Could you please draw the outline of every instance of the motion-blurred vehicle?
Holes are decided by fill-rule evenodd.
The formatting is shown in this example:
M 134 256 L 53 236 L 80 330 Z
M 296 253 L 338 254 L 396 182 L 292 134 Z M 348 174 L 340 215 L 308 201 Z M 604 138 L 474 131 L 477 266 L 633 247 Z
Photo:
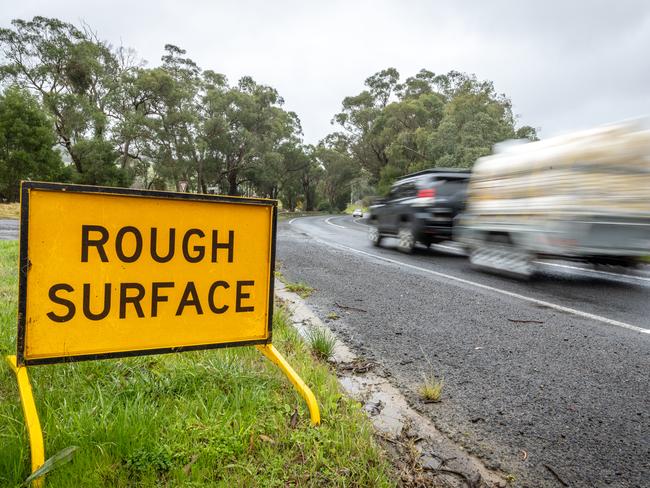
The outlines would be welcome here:
M 355 217 L 363 217 L 363 211 L 361 208 L 357 208 L 353 211 L 352 216 Z
M 443 169 L 435 168 L 407 175 L 396 182 L 391 188 L 387 197 L 377 200 L 371 205 L 367 219 L 369 227 L 369 238 L 373 245 L 378 246 L 384 237 L 395 237 L 399 239 L 398 247 L 400 251 L 410 253 L 418 242 L 428 247 L 433 243 L 449 240 L 452 235 L 452 226 L 455 218 L 464 209 L 470 170 L 456 169 Z
M 643 255 L 650 255 L 650 132 L 639 122 L 628 122 L 541 141 L 507 145 L 495 148 L 497 153 L 479 159 L 474 167 L 468 190 L 467 211 L 459 218 L 454 237 L 467 248 L 472 264 L 479 268 L 527 277 L 535 272 L 534 262 L 541 259 L 575 260 L 598 265 L 635 266 Z

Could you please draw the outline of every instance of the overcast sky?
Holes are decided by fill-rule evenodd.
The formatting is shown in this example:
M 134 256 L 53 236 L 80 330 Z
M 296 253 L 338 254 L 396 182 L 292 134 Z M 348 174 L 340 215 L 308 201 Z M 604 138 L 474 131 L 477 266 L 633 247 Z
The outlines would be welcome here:
M 165 44 L 172 43 L 185 49 L 201 68 L 224 73 L 232 83 L 244 75 L 251 75 L 256 81 L 276 87 L 285 100 L 285 107 L 299 114 L 307 143 L 315 143 L 332 130 L 330 119 L 339 110 L 343 97 L 359 93 L 367 76 L 387 67 L 396 67 L 405 79 L 424 68 L 440 74 L 455 69 L 494 81 L 497 90 L 510 96 L 520 123 L 538 127 L 542 138 L 573 130 L 650 113 L 650 2 L 646 1 L 467 1 L 283 1 L 239 0 L 235 2 L 147 0 L 93 2 L 86 0 L 5 1 L 0 13 L 0 25 L 8 27 L 12 18 L 30 19 L 35 15 L 55 17 L 77 24 L 85 20 L 104 40 L 134 48 L 152 67 L 158 64 Z

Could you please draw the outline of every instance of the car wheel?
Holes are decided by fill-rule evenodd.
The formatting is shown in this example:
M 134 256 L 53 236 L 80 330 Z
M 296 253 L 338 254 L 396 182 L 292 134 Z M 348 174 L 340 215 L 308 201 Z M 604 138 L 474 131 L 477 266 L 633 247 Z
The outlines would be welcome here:
M 401 226 L 398 233 L 398 237 L 399 241 L 398 246 L 398 250 L 405 253 L 412 253 L 416 243 L 414 234 L 410 225 L 406 224 Z
M 379 246 L 381 241 L 382 237 L 379 232 L 377 227 L 373 225 L 369 226 L 368 237 L 371 242 L 374 246 Z

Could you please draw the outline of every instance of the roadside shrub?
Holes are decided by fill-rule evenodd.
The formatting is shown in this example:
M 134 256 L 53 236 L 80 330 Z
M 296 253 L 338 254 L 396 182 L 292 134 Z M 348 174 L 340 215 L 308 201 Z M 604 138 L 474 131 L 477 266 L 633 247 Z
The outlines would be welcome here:
M 318 204 L 317 210 L 321 212 L 326 212 L 331 213 L 332 209 L 329 203 L 325 201 Z

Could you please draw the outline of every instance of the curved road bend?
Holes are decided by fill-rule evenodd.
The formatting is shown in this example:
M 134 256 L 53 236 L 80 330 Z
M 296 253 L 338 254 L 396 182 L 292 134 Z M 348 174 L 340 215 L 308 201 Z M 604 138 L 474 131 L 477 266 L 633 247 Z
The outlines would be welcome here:
M 321 216 L 296 219 L 279 224 L 277 255 L 288 280 L 305 282 L 318 290 L 307 300 L 323 318 L 333 310 L 343 317 L 329 325 L 366 357 L 377 361 L 417 408 L 429 416 L 444 433 L 484 459 L 487 465 L 515 475 L 517 487 L 562 487 L 556 475 L 569 487 L 648 487 L 650 478 L 650 388 L 648 378 L 650 356 L 650 273 L 641 270 L 632 276 L 578 269 L 579 265 L 559 262 L 543 266 L 541 275 L 529 283 L 474 271 L 464 257 L 421 249 L 409 256 L 394 250 L 395 240 L 386 239 L 381 248 L 373 248 L 366 239 L 366 227 L 358 218 Z M 421 375 L 431 371 L 445 379 L 443 400 L 435 405 L 419 402 L 416 392 Z

